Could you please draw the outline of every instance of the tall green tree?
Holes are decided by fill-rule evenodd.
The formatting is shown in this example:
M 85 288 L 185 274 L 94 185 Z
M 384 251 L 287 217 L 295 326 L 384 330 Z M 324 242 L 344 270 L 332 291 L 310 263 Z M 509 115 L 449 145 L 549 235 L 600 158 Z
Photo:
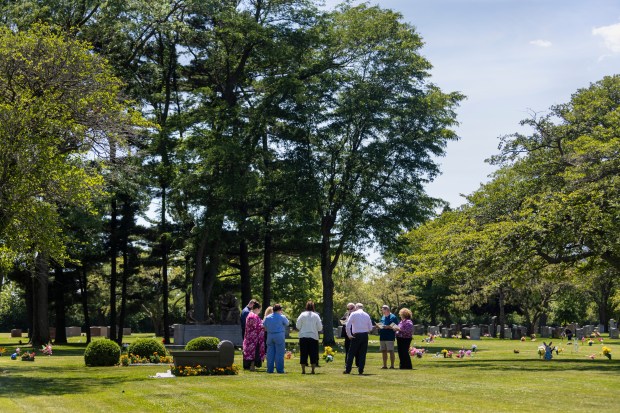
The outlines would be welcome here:
M 307 117 L 303 123 L 306 133 L 298 144 L 314 189 L 315 202 L 311 204 L 318 217 L 323 294 L 325 344 L 333 343 L 334 295 L 333 271 L 344 252 L 357 250 L 369 244 L 385 247 L 391 244 L 402 230 L 413 227 L 428 218 L 440 202 L 425 195 L 424 186 L 440 171 L 434 157 L 442 155 L 448 141 L 457 137 L 449 128 L 456 124 L 454 109 L 463 96 L 458 93 L 445 94 L 428 81 L 431 64 L 418 54 L 423 42 L 412 26 L 402 22 L 402 16 L 392 11 L 363 5 L 356 7 L 345 6 L 328 17 L 324 43 L 331 58 L 330 69 L 312 79 L 306 89 L 306 99 L 300 103 Z
M 33 279 L 38 313 L 33 328 L 37 335 L 31 337 L 35 343 L 46 342 L 49 338 L 47 328 L 47 262 L 47 256 L 61 262 L 64 257 L 64 241 L 59 228 L 58 205 L 78 205 L 86 209 L 92 208 L 92 199 L 102 188 L 102 177 L 87 159 L 92 150 L 107 151 L 109 141 L 115 141 L 122 135 L 131 133 L 140 120 L 119 100 L 121 83 L 112 75 L 105 61 L 90 52 L 89 46 L 43 26 L 35 26 L 27 32 L 16 32 L 0 27 L 0 138 L 2 145 L 0 153 L 0 251 L 4 256 L 20 257 L 33 262 L 34 252 L 38 251 Z

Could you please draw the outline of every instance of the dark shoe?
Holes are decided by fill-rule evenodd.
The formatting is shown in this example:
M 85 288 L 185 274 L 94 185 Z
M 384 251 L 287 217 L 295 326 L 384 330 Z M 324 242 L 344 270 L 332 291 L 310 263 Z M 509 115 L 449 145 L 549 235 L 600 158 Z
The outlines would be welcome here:
M 347 370 L 343 371 L 343 374 L 350 374 L 350 371 L 345 371 Z
M 394 366 L 391 366 L 390 369 L 394 369 Z
M 380 369 L 387 369 L 387 366 L 384 366 Z

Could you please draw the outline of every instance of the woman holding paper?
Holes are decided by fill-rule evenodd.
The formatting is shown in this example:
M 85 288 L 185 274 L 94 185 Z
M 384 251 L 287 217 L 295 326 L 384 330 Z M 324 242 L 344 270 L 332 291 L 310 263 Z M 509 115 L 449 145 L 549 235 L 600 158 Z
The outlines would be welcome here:
M 396 333 L 397 348 L 399 359 L 399 369 L 412 369 L 412 364 L 409 351 L 410 344 L 412 340 L 413 330 L 412 313 L 408 308 L 404 308 L 399 311 L 399 316 L 401 320 L 397 327 L 395 327 Z

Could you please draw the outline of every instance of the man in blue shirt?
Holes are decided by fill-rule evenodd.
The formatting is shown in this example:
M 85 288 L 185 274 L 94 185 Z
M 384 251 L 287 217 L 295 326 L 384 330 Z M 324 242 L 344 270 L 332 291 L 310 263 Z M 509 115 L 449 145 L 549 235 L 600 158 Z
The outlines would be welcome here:
M 246 320 L 248 315 L 252 309 L 253 306 L 256 301 L 255 299 L 251 299 L 247 306 L 243 309 L 240 315 L 240 320 L 242 336 L 242 341 L 245 335 L 245 328 Z
M 263 326 L 267 332 L 267 373 L 273 373 L 274 369 L 274 362 L 277 373 L 284 373 L 285 334 L 286 330 L 289 325 L 289 321 L 283 314 L 281 304 L 275 304 L 273 307 L 273 313 L 267 316 L 263 322 Z
M 387 355 L 389 351 L 391 365 L 390 369 L 394 369 L 395 356 L 394 351 L 395 330 L 393 328 L 392 324 L 398 324 L 398 320 L 396 316 L 390 312 L 389 306 L 383 304 L 382 309 L 383 315 L 380 322 L 382 326 L 379 330 L 380 345 L 380 349 L 382 353 L 383 361 L 383 365 L 382 369 L 387 369 Z

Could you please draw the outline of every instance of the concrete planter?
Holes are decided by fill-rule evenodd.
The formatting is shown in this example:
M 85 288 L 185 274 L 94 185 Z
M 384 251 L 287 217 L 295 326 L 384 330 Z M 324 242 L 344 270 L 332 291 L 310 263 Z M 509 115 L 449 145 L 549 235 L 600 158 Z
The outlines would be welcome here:
M 208 368 L 223 368 L 232 366 L 234 359 L 234 346 L 232 342 L 225 340 L 218 345 L 218 350 L 212 351 L 171 351 L 174 361 L 174 367 L 185 366 L 190 366 L 194 367 L 199 365 Z

